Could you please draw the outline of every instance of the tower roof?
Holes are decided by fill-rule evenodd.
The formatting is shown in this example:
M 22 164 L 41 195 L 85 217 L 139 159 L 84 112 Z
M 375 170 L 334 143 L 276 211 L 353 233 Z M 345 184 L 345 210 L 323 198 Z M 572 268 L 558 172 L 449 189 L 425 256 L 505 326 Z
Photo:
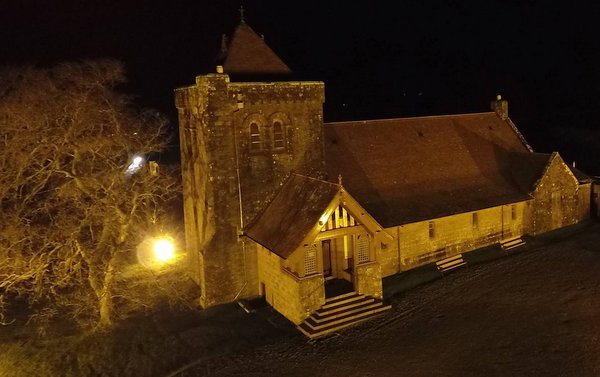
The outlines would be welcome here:
M 256 34 L 253 29 L 242 20 L 242 21 L 236 29 L 224 55 L 224 60 L 223 64 L 225 72 L 231 74 L 290 74 L 291 70 L 273 51 L 265 42 L 263 38 Z

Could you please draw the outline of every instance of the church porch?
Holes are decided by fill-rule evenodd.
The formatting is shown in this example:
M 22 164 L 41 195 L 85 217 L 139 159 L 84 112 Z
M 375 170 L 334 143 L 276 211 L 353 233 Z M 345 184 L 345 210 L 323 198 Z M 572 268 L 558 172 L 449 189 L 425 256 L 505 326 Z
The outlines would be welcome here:
M 377 260 L 377 246 L 385 238 L 392 239 L 363 208 L 343 190 L 343 186 L 295 175 L 285 185 L 260 218 L 248 228 L 246 235 L 258 244 L 258 268 L 259 290 L 267 302 L 293 322 L 299 325 L 318 312 L 332 321 L 325 323 L 330 327 L 341 323 L 345 326 L 353 324 L 354 319 L 365 319 L 372 312 L 374 300 L 379 300 L 376 309 L 381 309 L 382 285 L 381 268 Z M 335 307 L 335 315 L 329 312 L 330 307 Z M 326 195 L 328 188 L 331 194 Z

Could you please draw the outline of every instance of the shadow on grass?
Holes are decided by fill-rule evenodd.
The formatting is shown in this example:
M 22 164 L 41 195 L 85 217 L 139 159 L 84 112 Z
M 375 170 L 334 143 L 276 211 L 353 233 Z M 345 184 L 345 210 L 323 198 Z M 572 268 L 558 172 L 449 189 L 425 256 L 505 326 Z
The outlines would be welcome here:
M 10 377 L 31 376 L 62 376 L 66 377 L 93 376 L 119 376 L 128 377 L 163 376 L 199 358 L 220 356 L 228 353 L 277 341 L 283 337 L 298 336 L 294 327 L 284 318 L 268 306 L 255 303 L 249 314 L 233 302 L 204 310 L 187 310 L 183 311 L 161 310 L 145 315 L 136 315 L 117 323 L 108 330 L 67 335 L 57 328 L 51 329 L 50 336 L 37 336 L 34 327 L 21 326 L 12 330 L 21 334 L 0 343 L 0 372 L 11 371 Z

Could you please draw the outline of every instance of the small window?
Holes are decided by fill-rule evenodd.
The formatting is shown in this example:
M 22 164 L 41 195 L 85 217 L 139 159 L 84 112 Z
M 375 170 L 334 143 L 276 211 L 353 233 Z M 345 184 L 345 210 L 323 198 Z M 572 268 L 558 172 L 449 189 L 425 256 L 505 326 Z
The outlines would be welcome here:
M 472 226 L 474 230 L 477 230 L 479 225 L 478 218 L 478 214 L 479 213 L 475 212 L 473 213 L 472 214 Z
M 261 140 L 259 127 L 257 123 L 253 122 L 250 125 L 250 150 L 253 151 L 259 151 L 261 148 Z
M 435 223 L 432 221 L 430 221 L 429 224 L 429 238 L 431 239 L 435 238 Z
M 359 235 L 357 240 L 358 256 L 358 263 L 364 263 L 369 261 L 369 240 L 368 235 L 364 234 L 363 235 Z
M 283 127 L 281 122 L 277 121 L 276 120 L 273 124 L 273 145 L 274 149 L 283 149 L 285 146 L 285 136 Z
M 511 218 L 513 221 L 517 219 L 517 216 L 516 205 L 511 205 Z
M 317 272 L 317 252 L 316 245 L 312 244 L 314 245 L 305 246 L 305 252 L 304 265 L 305 275 L 313 274 Z

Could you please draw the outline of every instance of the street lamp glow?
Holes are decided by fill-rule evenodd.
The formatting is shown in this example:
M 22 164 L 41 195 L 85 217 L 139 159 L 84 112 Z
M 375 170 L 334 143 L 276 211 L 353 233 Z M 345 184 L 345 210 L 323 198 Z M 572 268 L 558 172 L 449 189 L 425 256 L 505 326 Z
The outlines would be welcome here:
M 162 238 L 155 241 L 153 248 L 154 256 L 156 260 L 162 262 L 166 262 L 170 261 L 175 258 L 175 248 L 173 243 L 170 239 Z
M 140 156 L 137 155 L 133 157 L 132 161 L 128 167 L 125 173 L 128 176 L 130 176 L 137 172 L 142 166 L 144 163 L 144 158 Z

